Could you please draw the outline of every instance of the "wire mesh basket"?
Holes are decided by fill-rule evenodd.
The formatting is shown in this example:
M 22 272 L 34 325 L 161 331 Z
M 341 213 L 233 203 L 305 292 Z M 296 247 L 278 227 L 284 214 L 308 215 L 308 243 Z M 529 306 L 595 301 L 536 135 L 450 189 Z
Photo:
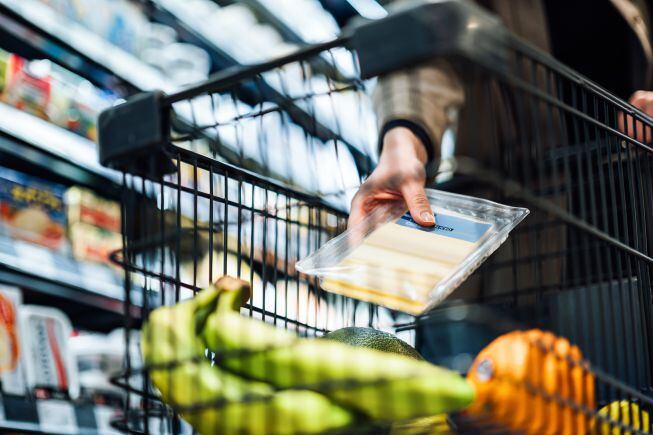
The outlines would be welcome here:
M 294 433 L 301 432 L 384 433 L 652 433 L 651 366 L 651 215 L 653 208 L 651 119 L 603 89 L 508 33 L 495 19 L 465 1 L 423 3 L 372 23 L 360 24 L 336 41 L 308 47 L 267 63 L 221 72 L 210 80 L 176 94 L 146 93 L 105 112 L 99 121 L 102 163 L 123 171 L 123 250 L 114 258 L 126 271 L 126 370 L 115 381 L 127 391 L 126 411 L 116 427 L 132 433 L 190 433 L 184 418 L 205 433 Z M 294 263 L 346 229 L 346 205 L 364 176 L 372 169 L 375 129 L 367 90 L 376 76 L 443 58 L 462 70 L 473 127 L 460 125 L 454 157 L 434 165 L 435 187 L 531 208 L 532 214 L 505 243 L 446 303 L 416 318 L 321 290 L 319 282 L 296 271 Z M 432 382 L 432 365 L 408 365 L 403 373 L 364 364 L 347 353 L 327 352 L 319 336 L 353 324 L 389 331 L 412 343 L 428 361 L 450 369 L 433 388 L 441 392 L 441 407 L 431 408 L 432 395 L 406 394 L 405 385 Z M 161 324 L 150 318 L 141 336 L 138 331 L 155 308 L 204 304 L 220 311 L 222 296 L 195 296 L 225 274 L 249 282 L 248 299 L 229 308 L 255 324 L 232 324 L 197 307 L 192 321 L 179 309 Z M 464 411 L 455 379 L 455 372 L 467 373 L 477 399 Z M 207 339 L 201 323 L 221 339 Z M 141 357 L 142 353 L 159 356 L 145 365 Z M 422 415 L 419 411 L 437 409 L 437 416 Z M 309 357 L 300 350 L 318 346 Z

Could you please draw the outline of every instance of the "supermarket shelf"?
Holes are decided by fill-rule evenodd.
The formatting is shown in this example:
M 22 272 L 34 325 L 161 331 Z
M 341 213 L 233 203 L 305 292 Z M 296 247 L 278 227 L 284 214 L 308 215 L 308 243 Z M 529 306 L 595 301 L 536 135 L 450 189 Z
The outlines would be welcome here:
M 220 47 L 220 42 L 210 37 L 210 32 L 204 31 L 210 23 L 200 21 L 188 13 L 184 6 L 173 0 L 149 0 L 152 15 L 155 20 L 174 27 L 182 38 L 207 50 L 212 57 L 212 61 L 222 69 L 243 67 L 238 61 Z M 360 174 L 367 174 L 373 166 L 371 158 L 362 150 L 326 126 L 316 121 L 315 116 L 307 112 L 290 99 L 285 96 L 264 81 L 261 85 L 261 91 L 266 98 L 282 107 L 297 124 L 310 134 L 324 141 L 336 140 L 346 145 L 352 155 Z
M 259 16 L 259 18 L 271 25 L 277 30 L 286 41 L 300 45 L 306 43 L 301 36 L 297 34 L 297 33 L 272 11 L 258 0 L 217 0 L 218 3 L 222 5 L 228 5 L 238 3 L 247 5 L 251 9 Z
M 228 5 L 237 3 L 244 4 L 250 7 L 259 18 L 273 27 L 279 32 L 285 41 L 299 45 L 306 45 L 307 43 L 303 38 L 272 10 L 258 0 L 217 0 L 217 4 Z M 340 71 L 333 65 L 322 54 L 317 60 L 317 67 L 321 69 L 324 73 L 335 79 L 339 79 L 347 76 Z
M 118 434 L 110 426 L 110 421 L 115 411 L 105 406 L 94 406 L 90 404 L 81 405 L 71 402 L 59 400 L 37 400 L 21 396 L 0 395 L 0 433 L 36 434 L 50 434 L 54 433 L 65 434 L 85 435 Z
M 24 288 L 26 302 L 30 303 L 47 301 L 70 314 L 79 321 L 77 325 L 96 330 L 108 331 L 123 325 L 124 305 L 124 289 L 121 277 L 107 266 L 91 263 L 77 261 L 70 257 L 33 244 L 0 237 L 0 282 Z M 140 306 L 140 292 L 135 292 L 132 303 L 136 307 Z
M 35 423 L 15 421 L 0 421 L 0 432 L 5 433 L 16 433 L 33 435 L 37 434 L 42 435 L 40 434 L 47 435 L 47 432 L 42 431 L 39 424 Z
M 128 94 L 157 89 L 170 93 L 177 89 L 161 73 L 130 54 L 108 42 L 79 24 L 63 17 L 36 0 L 0 0 L 0 27 L 12 37 L 38 51 L 42 56 L 51 58 L 99 85 L 107 87 L 126 86 Z M 216 64 L 226 68 L 238 64 L 233 58 L 197 33 L 194 26 L 183 23 L 173 13 L 162 7 L 155 7 L 156 19 L 174 25 L 183 36 L 194 38 L 197 44 L 209 48 Z M 286 108 L 297 123 L 324 140 L 341 138 L 327 128 L 314 122 L 311 116 L 270 87 L 266 85 L 265 93 Z M 352 154 L 369 169 L 369 158 L 352 146 Z M 93 161 L 90 167 L 99 168 L 97 162 Z M 233 163 L 238 163 L 237 159 L 226 157 Z M 29 143 L 29 138 L 20 138 Z M 187 123 L 181 118 L 182 126 Z M 56 148 L 52 145 L 49 150 Z
M 79 24 L 60 15 L 36 0 L 0 0 L 0 26 L 13 37 L 69 68 L 101 86 L 114 87 L 119 84 L 126 84 L 131 91 L 160 89 L 166 91 L 172 91 L 171 86 L 157 70 L 147 65 L 132 55 L 106 41 L 101 37 Z
M 30 114 L 0 102 L 0 152 L 25 160 L 72 182 L 89 186 L 100 192 L 117 196 L 118 192 L 118 187 L 122 179 L 120 173 L 103 167 L 98 163 L 98 156 L 97 145 L 89 140 Z
M 158 89 L 170 93 L 177 89 L 161 73 L 130 54 L 108 42 L 79 24 L 60 16 L 37 0 L 0 0 L 0 29 L 5 29 L 9 36 L 18 40 L 45 56 L 58 62 L 101 86 L 114 88 L 121 85 L 128 89 L 127 95 L 140 91 Z M 235 59 L 206 37 L 200 29 L 207 24 L 194 22 L 179 11 L 178 3 L 160 0 L 150 0 L 154 20 L 174 26 L 183 38 L 207 49 L 211 53 L 214 63 L 222 68 L 235 67 L 240 65 Z M 283 106 L 297 124 L 313 135 L 325 141 L 335 139 L 347 144 L 361 172 L 367 172 L 372 166 L 370 157 L 357 147 L 349 143 L 326 126 L 316 122 L 312 115 L 268 85 L 263 85 L 263 91 L 267 98 Z

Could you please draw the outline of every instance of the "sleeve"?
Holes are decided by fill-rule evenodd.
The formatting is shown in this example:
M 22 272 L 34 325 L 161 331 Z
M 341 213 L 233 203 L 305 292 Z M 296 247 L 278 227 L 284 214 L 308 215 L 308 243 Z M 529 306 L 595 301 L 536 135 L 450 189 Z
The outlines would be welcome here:
M 440 155 L 440 143 L 442 135 L 451 122 L 451 109 L 456 109 L 462 106 L 465 100 L 463 84 L 453 67 L 446 60 L 438 60 L 427 64 L 405 69 L 380 77 L 373 95 L 373 100 L 379 127 L 379 151 L 380 153 L 384 134 L 393 127 L 402 126 L 409 128 L 425 144 L 430 161 Z

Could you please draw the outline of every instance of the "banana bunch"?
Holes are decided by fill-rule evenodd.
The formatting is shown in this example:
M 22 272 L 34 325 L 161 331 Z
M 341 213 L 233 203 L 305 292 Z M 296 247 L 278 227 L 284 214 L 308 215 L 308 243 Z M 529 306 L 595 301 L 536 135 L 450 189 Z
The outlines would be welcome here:
M 207 316 L 216 306 L 220 291 L 215 287 L 210 287 L 193 298 L 171 307 L 162 307 L 152 312 L 142 331 L 141 348 L 145 362 L 150 368 L 150 377 L 165 402 L 180 410 L 183 417 L 199 432 L 205 434 L 221 433 L 230 434 L 259 434 L 272 432 L 281 434 L 302 433 L 316 433 L 349 425 L 355 420 L 352 413 L 317 393 L 301 389 L 276 392 L 270 385 L 260 382 L 250 381 L 212 366 L 204 356 L 206 347 L 197 336 L 204 326 Z
M 405 420 L 450 412 L 467 406 L 473 400 L 473 390 L 466 380 L 455 373 L 408 357 L 355 347 L 329 340 L 298 338 L 295 334 L 240 315 L 238 311 L 243 302 L 250 296 L 247 282 L 225 277 L 190 300 L 171 307 L 163 307 L 152 312 L 142 334 L 142 350 L 145 362 L 150 368 L 150 378 L 166 402 L 181 411 L 181 415 L 200 433 L 238 433 L 249 434 L 272 433 L 315 433 L 343 428 L 359 422 Z M 212 366 L 204 356 L 207 347 L 216 353 L 216 365 Z

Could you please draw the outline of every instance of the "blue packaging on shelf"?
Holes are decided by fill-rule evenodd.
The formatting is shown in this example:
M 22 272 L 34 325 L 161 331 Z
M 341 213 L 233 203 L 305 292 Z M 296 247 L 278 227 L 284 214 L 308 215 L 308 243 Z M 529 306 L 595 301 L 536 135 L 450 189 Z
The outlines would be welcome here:
M 24 240 L 51 248 L 61 250 L 65 248 L 65 241 L 66 219 L 64 199 L 65 186 L 2 167 L 0 167 L 0 226 L 5 236 Z

